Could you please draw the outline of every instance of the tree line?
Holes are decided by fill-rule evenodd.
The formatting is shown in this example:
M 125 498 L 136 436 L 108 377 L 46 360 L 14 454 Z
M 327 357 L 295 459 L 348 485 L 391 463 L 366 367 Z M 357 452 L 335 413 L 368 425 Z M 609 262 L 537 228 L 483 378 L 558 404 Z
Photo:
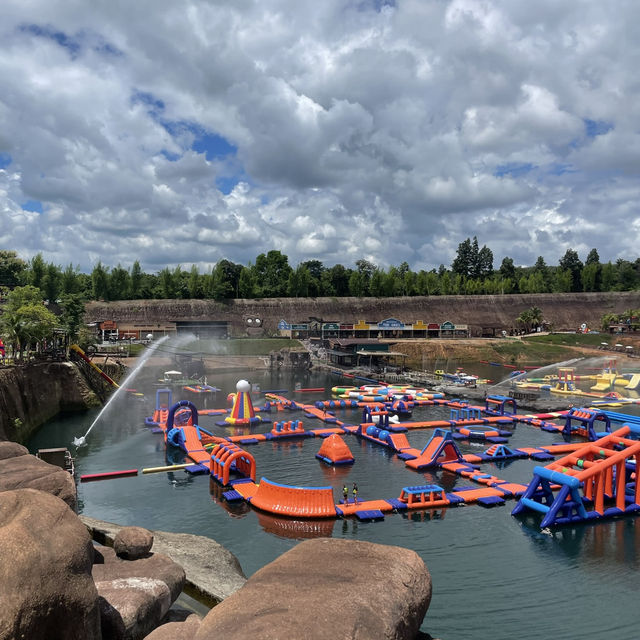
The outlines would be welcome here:
M 640 258 L 633 261 L 622 259 L 602 263 L 596 249 L 591 249 L 583 263 L 575 249 L 568 249 L 557 265 L 548 265 L 540 255 L 533 266 L 516 266 L 512 258 L 506 256 L 496 270 L 492 251 L 486 246 L 479 247 L 477 236 L 460 242 L 451 267 L 441 266 L 437 269 L 413 271 L 407 262 L 385 268 L 363 259 L 356 261 L 354 268 L 338 264 L 328 267 L 318 260 L 306 260 L 292 267 L 287 256 L 276 249 L 258 255 L 253 263 L 244 266 L 223 258 L 209 271 L 202 273 L 194 264 L 188 269 L 178 266 L 172 269 L 166 267 L 156 273 L 145 273 L 137 260 L 128 268 L 97 263 L 89 274 L 70 264 L 64 267 L 45 261 L 40 253 L 26 262 L 13 251 L 0 251 L 0 287 L 10 288 L 29 285 L 41 290 L 45 300 L 55 301 L 67 296 L 78 296 L 85 300 L 172 299 L 202 298 L 220 300 L 240 298 L 302 297 L 373 297 L 572 292 L 629 291 L 640 287 Z

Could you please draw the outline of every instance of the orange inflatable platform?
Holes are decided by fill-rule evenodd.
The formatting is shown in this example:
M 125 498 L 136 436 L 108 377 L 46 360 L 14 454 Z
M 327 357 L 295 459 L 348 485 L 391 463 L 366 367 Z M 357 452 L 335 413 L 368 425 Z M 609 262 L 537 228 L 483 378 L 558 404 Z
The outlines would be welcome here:
M 263 477 L 258 485 L 258 489 L 251 500 L 251 505 L 264 511 L 284 516 L 308 518 L 335 518 L 337 514 L 336 508 L 334 503 L 333 490 L 331 486 L 319 487 L 300 487 L 280 484 L 270 481 Z

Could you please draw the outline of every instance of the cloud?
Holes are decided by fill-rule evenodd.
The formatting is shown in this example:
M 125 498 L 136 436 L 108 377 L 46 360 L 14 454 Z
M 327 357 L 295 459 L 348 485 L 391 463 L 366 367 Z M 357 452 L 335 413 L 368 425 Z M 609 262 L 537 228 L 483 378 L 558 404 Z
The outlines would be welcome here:
M 493 250 L 495 267 L 508 255 L 518 264 L 532 264 L 540 254 L 552 265 L 571 247 L 583 257 L 596 246 L 602 260 L 637 257 L 632 229 L 638 227 L 638 139 L 633 109 L 639 90 L 634 78 L 639 48 L 632 30 L 640 12 L 634 3 L 621 3 L 614 12 L 594 0 L 563 4 L 547 0 L 500 3 L 478 0 L 374 2 L 267 0 L 259 3 L 147 0 L 129 4 L 8 0 L 3 7 L 0 66 L 0 223 L 5 243 L 26 259 L 41 251 L 46 260 L 90 270 L 95 263 L 130 266 L 136 258 L 147 271 L 196 264 L 205 271 L 223 257 L 244 264 L 272 248 L 285 252 L 293 265 L 310 258 L 352 266 L 361 257 L 382 266 L 407 262 L 415 269 L 451 265 L 459 242 L 474 235 Z

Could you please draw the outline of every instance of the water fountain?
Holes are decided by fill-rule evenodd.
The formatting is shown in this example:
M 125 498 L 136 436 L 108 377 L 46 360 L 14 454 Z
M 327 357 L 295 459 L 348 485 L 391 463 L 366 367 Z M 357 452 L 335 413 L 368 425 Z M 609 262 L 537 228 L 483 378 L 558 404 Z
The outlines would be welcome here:
M 96 417 L 88 429 L 84 436 L 74 438 L 72 444 L 78 448 L 86 445 L 86 439 L 92 429 L 106 411 L 127 387 L 140 370 L 146 361 L 161 344 L 169 338 L 165 335 L 152 345 L 139 359 L 131 372 L 105 404 Z

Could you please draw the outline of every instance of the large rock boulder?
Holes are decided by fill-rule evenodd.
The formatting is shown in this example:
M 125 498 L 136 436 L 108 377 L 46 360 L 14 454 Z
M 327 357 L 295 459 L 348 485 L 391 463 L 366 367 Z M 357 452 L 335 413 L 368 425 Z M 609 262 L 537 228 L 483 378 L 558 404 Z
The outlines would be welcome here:
M 70 473 L 59 467 L 49 464 L 30 454 L 26 448 L 13 442 L 5 441 L 0 441 L 0 492 L 26 488 L 37 489 L 51 494 L 58 497 L 65 502 L 75 511 L 77 500 L 75 482 Z
M 128 526 L 121 529 L 115 537 L 113 544 L 114 550 L 117 556 L 124 559 L 133 560 L 145 557 L 150 551 L 152 547 L 154 539 L 153 534 L 148 530 L 140 527 Z
M 142 638 L 159 625 L 173 603 L 181 593 L 185 580 L 184 569 L 163 555 L 155 553 L 136 560 L 126 560 L 118 557 L 111 547 L 102 547 L 95 552 L 98 557 L 93 569 L 93 575 L 99 596 L 103 638 L 111 640 L 134 640 Z
M 413 551 L 403 548 L 356 541 L 321 538 L 303 542 L 254 574 L 242 589 L 214 608 L 203 620 L 194 640 L 243 640 L 250 638 L 269 640 L 312 637 L 316 640 L 414 639 L 430 603 L 431 595 L 431 577 L 421 558 Z
M 92 542 L 86 529 L 73 511 L 60 498 L 32 489 L 0 492 L 0 640 L 30 638 L 99 640 L 101 636 L 97 593 L 91 574 L 93 555 Z
M 196 614 L 192 614 L 182 622 L 170 622 L 162 625 L 156 629 L 150 634 L 143 640 L 193 640 L 195 634 L 200 626 L 201 620 Z
M 223 546 L 211 539 L 203 536 L 157 531 L 153 531 L 154 540 L 151 552 L 164 554 L 183 567 L 186 574 L 186 583 L 190 589 L 194 591 L 202 601 L 212 605 L 222 601 L 242 587 L 246 579 L 239 562 L 235 556 Z M 80 517 L 89 530 L 94 540 L 103 544 L 114 545 L 117 534 L 122 530 L 122 526 L 81 515 Z

